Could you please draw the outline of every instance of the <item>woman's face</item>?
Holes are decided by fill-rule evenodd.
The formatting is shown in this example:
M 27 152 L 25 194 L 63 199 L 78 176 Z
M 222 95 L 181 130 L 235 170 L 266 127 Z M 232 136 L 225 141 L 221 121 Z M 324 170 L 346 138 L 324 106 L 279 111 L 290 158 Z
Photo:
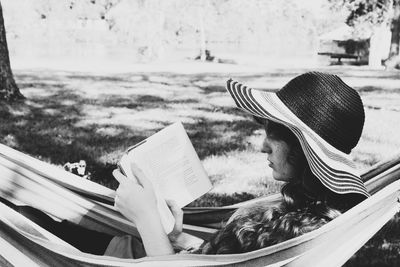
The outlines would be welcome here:
M 268 154 L 267 160 L 269 161 L 269 167 L 273 170 L 272 174 L 274 179 L 279 181 L 288 182 L 294 178 L 299 177 L 300 172 L 299 167 L 289 162 L 288 159 L 291 149 L 289 145 L 284 141 L 280 140 L 277 138 L 272 138 L 268 132 L 267 125 L 265 125 L 266 136 L 263 143 L 262 152 Z

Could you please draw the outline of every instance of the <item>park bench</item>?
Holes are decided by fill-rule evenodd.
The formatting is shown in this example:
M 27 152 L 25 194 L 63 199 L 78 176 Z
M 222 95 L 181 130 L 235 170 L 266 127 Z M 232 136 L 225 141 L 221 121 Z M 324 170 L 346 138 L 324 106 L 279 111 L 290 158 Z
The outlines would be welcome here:
M 340 53 L 323 52 L 319 52 L 318 55 L 323 55 L 330 56 L 330 58 L 334 58 L 338 59 L 338 63 L 341 63 L 341 59 L 344 58 L 350 59 L 354 59 L 359 62 L 360 56 L 352 54 Z

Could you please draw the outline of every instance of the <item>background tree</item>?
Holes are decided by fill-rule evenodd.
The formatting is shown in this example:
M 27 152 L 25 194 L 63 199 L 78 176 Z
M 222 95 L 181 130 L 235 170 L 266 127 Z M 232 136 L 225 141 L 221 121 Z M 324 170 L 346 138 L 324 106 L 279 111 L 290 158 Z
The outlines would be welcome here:
M 386 60 L 385 65 L 388 67 L 396 67 L 400 69 L 400 0 L 394 0 L 393 3 L 393 11 L 391 29 L 392 36 L 391 37 L 391 42 L 389 54 L 389 58 Z
M 3 15 L 7 23 L 7 40 L 11 49 L 10 53 L 23 60 L 52 59 L 70 61 L 74 58 L 99 61 L 120 60 L 127 62 L 147 62 L 161 60 L 183 60 L 196 57 L 200 51 L 204 58 L 206 49 L 217 58 L 240 62 L 260 61 L 260 57 L 269 58 L 269 62 L 273 63 L 273 59 L 293 61 L 293 57 L 312 60 L 312 56 L 317 55 L 318 35 L 334 28 L 344 17 L 340 14 L 340 19 L 333 19 L 334 12 L 325 7 L 326 0 L 300 2 L 295 0 L 282 1 L 278 0 L 204 0 L 200 1 L 184 0 L 70 0 L 66 1 L 52 0 L 1 0 L 5 10 Z M 314 4 L 320 7 L 320 12 L 316 12 Z M 326 16 L 320 15 L 326 11 Z
M 335 7 L 345 7 L 349 10 L 349 14 L 347 18 L 347 24 L 354 27 L 357 32 L 369 32 L 371 37 L 370 42 L 370 47 L 369 66 L 380 66 L 383 58 L 386 62 L 390 62 L 399 57 L 400 27 L 400 0 L 331 0 L 331 1 Z M 391 38 L 386 38 L 385 30 L 391 30 Z M 382 50 L 384 51 L 384 55 L 382 54 Z
M 8 101 L 18 99 L 22 99 L 23 97 L 19 90 L 13 77 L 10 65 L 9 55 L 7 43 L 3 16 L 2 7 L 0 1 L 0 99 L 4 99 Z

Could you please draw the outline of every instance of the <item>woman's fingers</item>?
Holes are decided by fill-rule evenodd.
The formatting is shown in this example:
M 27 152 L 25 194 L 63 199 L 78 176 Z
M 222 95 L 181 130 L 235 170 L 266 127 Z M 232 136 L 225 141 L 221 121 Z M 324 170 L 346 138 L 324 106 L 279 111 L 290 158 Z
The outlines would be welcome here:
M 152 183 L 150 181 L 146 176 L 142 170 L 140 169 L 136 163 L 132 162 L 131 164 L 131 168 L 134 175 L 137 179 L 140 184 L 145 188 L 152 187 Z
M 166 202 L 173 215 L 175 219 L 175 224 L 173 229 L 171 233 L 168 234 L 168 236 L 171 242 L 175 242 L 181 234 L 182 233 L 183 223 L 183 212 L 181 208 L 177 205 L 175 201 L 171 200 L 166 200 Z
M 173 214 L 177 214 L 182 213 L 182 209 L 180 208 L 179 207 L 175 201 L 173 200 L 167 199 L 166 202 L 169 208 Z
M 118 169 L 114 169 L 112 173 L 114 177 L 120 184 L 126 181 L 127 177 L 122 174 Z
M 168 206 L 176 220 L 176 221 L 180 221 L 183 220 L 183 212 L 181 208 L 177 205 L 175 201 L 171 200 L 166 200 L 166 202 Z
M 119 186 L 116 191 L 116 193 L 114 199 L 114 207 L 117 208 L 118 211 L 120 204 L 120 197 L 119 197 L 121 189 L 120 188 Z
M 149 216 L 153 216 L 156 212 L 158 217 L 159 216 L 157 212 L 157 201 L 154 192 L 153 188 L 147 184 L 150 183 L 144 175 L 140 170 L 135 169 L 133 172 L 135 175 L 138 181 L 133 181 L 135 180 L 123 175 L 118 171 L 114 171 L 113 174 L 120 183 L 116 191 L 115 201 L 114 205 L 116 209 L 123 215 L 130 220 L 136 222 L 140 220 L 144 220 Z M 137 182 L 139 181 L 142 185 Z

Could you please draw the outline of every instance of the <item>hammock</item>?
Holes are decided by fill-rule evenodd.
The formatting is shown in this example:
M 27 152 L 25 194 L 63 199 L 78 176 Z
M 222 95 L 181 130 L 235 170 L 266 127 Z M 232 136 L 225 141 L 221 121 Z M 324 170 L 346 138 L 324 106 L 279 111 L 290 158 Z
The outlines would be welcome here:
M 399 209 L 398 199 L 400 187 L 400 158 L 399 156 L 375 166 L 363 175 L 368 189 L 374 195 L 329 223 L 314 231 L 278 244 L 252 252 L 228 255 L 198 255 L 184 254 L 134 259 L 123 259 L 112 257 L 91 255 L 80 251 L 43 229 L 4 204 L 0 204 L 0 265 L 5 266 L 96 266 L 167 266 L 225 266 L 229 265 L 242 266 L 340 266 L 383 226 Z M 26 204 L 44 211 L 57 219 L 66 219 L 93 229 L 116 235 L 130 234 L 138 236 L 135 225 L 116 212 L 112 206 L 114 191 L 69 173 L 57 167 L 33 158 L 6 146 L 0 144 L 0 197 L 16 204 Z M 207 238 L 216 230 L 203 225 L 211 224 L 215 227 L 219 219 L 224 219 L 238 207 L 256 202 L 274 203 L 279 200 L 279 195 L 270 196 L 221 208 L 195 208 L 185 209 L 185 221 L 184 230 L 197 236 Z M 218 214 L 217 219 L 201 219 Z

